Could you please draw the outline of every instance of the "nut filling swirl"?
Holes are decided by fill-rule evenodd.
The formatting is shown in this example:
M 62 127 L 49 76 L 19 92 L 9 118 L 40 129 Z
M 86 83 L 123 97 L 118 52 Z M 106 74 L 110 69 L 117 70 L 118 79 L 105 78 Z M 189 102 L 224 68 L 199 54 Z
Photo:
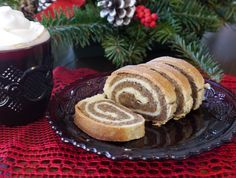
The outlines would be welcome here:
M 99 100 L 101 101 L 88 102 L 84 102 L 82 106 L 81 104 L 81 109 L 84 114 L 89 117 L 92 118 L 98 122 L 105 124 L 110 124 L 120 126 L 131 125 L 141 121 L 142 119 L 138 117 L 136 117 L 128 110 L 125 107 L 119 106 L 113 102 L 109 100 Z
M 176 100 L 175 96 L 174 87 L 162 76 L 150 70 L 148 72 L 146 77 L 139 74 L 137 70 L 131 67 L 128 69 L 123 68 L 120 72 L 119 70 L 112 74 L 108 79 L 106 83 L 104 88 L 104 92 L 108 98 L 112 100 L 116 103 L 118 103 L 128 108 L 137 113 L 142 115 L 148 120 L 153 121 L 157 125 L 163 124 L 172 117 L 173 113 L 176 109 Z M 161 82 L 165 83 L 165 84 L 170 86 L 168 91 L 162 87 Z M 173 94 L 173 98 L 169 98 L 169 93 Z M 134 69 L 134 74 L 129 69 L 130 69 Z M 149 70 L 145 68 L 141 67 L 139 68 Z M 159 83 L 158 78 L 160 81 Z
M 99 94 L 88 98 L 87 98 L 78 102 L 75 107 L 74 123 L 83 131 L 92 137 L 100 140 L 109 141 L 117 141 L 119 142 L 128 141 L 141 138 L 145 135 L 145 119 L 141 115 L 134 113 L 129 109 L 109 99 L 105 98 L 105 95 Z

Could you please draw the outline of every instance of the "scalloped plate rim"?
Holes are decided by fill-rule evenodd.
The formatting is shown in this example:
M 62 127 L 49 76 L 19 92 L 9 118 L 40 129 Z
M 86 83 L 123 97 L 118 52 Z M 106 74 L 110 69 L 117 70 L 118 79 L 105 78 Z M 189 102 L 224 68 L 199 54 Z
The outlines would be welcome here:
M 154 156 L 146 156 L 141 154 L 138 156 L 129 156 L 124 154 L 120 155 L 112 153 L 109 153 L 109 151 L 103 150 L 99 150 L 99 148 L 94 148 L 96 147 L 89 146 L 90 144 L 82 142 L 75 141 L 72 137 L 64 133 L 63 132 L 58 126 L 51 118 L 49 111 L 47 111 L 46 116 L 47 119 L 52 128 L 55 132 L 56 134 L 60 136 L 62 141 L 66 143 L 72 144 L 74 146 L 85 150 L 89 152 L 104 156 L 110 159 L 115 160 L 126 160 L 124 159 L 133 160 L 153 160 L 172 159 L 179 160 L 186 159 L 192 156 L 195 156 L 221 146 L 222 144 L 230 142 L 236 134 L 236 119 L 233 123 L 228 130 L 224 134 L 217 138 L 209 142 L 209 143 L 203 146 L 202 144 L 200 149 L 196 149 L 201 146 L 189 149 L 187 154 L 179 156 L 177 153 L 181 151 L 176 151 L 175 154 L 168 153 L 162 154 L 163 155 L 158 154 Z M 104 77 L 109 74 L 108 71 L 107 73 L 93 74 L 83 77 L 81 77 L 73 82 L 65 86 L 59 91 L 54 94 L 52 98 L 53 99 L 68 88 L 69 87 L 75 83 L 82 82 L 83 82 L 89 79 L 97 77 Z M 208 79 L 206 79 L 206 80 L 211 82 L 218 86 L 219 86 L 228 94 L 233 98 L 236 100 L 236 94 L 235 94 L 231 91 L 218 83 Z M 214 140 L 214 144 L 212 143 Z

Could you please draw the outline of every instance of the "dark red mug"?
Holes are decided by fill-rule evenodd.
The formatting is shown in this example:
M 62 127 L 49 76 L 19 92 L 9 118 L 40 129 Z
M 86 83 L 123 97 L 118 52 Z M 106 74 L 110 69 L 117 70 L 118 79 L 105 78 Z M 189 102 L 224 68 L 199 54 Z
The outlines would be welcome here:
M 53 63 L 53 59 L 51 51 L 51 45 L 50 39 L 38 45 L 25 48 L 4 51 L 0 51 L 0 123 L 10 125 L 14 125 L 25 124 L 36 120 L 40 118 L 44 115 L 48 105 L 52 90 L 53 84 L 52 73 Z

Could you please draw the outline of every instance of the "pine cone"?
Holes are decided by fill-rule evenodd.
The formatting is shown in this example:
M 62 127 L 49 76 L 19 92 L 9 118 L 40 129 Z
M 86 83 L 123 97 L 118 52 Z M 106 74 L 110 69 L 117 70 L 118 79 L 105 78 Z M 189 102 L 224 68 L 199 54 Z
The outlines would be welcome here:
M 39 3 L 38 7 L 38 11 L 40 11 L 44 10 L 49 6 L 57 0 L 39 0 L 38 5 Z
M 135 12 L 135 8 L 136 0 L 99 0 L 97 6 L 100 7 L 101 7 L 100 15 L 102 18 L 107 17 L 108 22 L 116 26 L 128 25 L 133 17 Z

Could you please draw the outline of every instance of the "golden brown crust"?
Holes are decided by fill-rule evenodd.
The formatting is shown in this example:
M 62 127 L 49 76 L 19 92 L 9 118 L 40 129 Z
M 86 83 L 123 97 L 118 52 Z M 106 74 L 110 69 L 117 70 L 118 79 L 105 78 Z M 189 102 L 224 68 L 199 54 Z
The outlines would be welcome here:
M 154 63 L 158 64 L 162 63 L 170 65 L 175 67 L 179 69 L 188 77 L 188 76 L 192 78 L 191 79 L 192 81 L 189 80 L 190 83 L 194 83 L 194 86 L 191 87 L 196 87 L 196 92 L 192 95 L 195 95 L 194 101 L 193 110 L 195 110 L 199 108 L 201 104 L 203 99 L 204 89 L 204 79 L 200 72 L 192 65 L 189 63 L 181 59 L 173 58 L 174 57 L 164 56 L 166 57 L 161 57 L 154 59 L 147 63 L 151 64 L 155 64 Z
M 141 64 L 140 66 L 148 67 L 148 68 L 153 70 L 161 74 L 168 76 L 170 79 L 175 81 L 177 85 L 180 89 L 183 96 L 183 108 L 180 109 L 183 111 L 177 114 L 175 112 L 175 119 L 181 118 L 185 116 L 188 112 L 189 113 L 192 108 L 193 105 L 192 92 L 191 86 L 187 78 L 181 73 L 177 70 L 170 66 L 163 63 L 156 63 L 150 64 L 146 63 L 148 64 Z M 172 82 L 171 80 L 170 82 Z
M 115 74 L 115 75 L 120 74 L 132 74 L 144 77 L 150 81 L 160 89 L 164 95 L 165 99 L 166 99 L 167 103 L 174 103 L 176 100 L 176 96 L 173 84 L 169 82 L 169 81 L 159 74 L 145 67 L 140 66 L 136 65 L 137 66 L 127 66 L 119 69 L 114 72 L 113 72 L 111 76 Z M 112 80 L 108 80 L 108 82 L 110 81 Z
M 80 107 L 83 103 L 83 100 L 76 104 L 75 109 L 74 122 L 79 128 L 90 136 L 97 139 L 105 141 L 110 141 L 123 142 L 141 138 L 145 135 L 144 122 L 144 118 L 142 122 L 131 125 L 125 126 L 117 126 L 104 124 L 93 119 L 87 116 L 81 111 Z M 139 115 L 135 114 L 133 114 L 139 117 L 142 117 Z
M 186 95 L 190 95 L 192 94 L 192 90 L 189 82 L 187 78 L 177 70 L 163 63 L 157 64 L 156 63 L 152 64 L 146 63 L 147 64 L 142 64 L 139 66 L 141 66 L 147 67 L 155 71 L 164 73 L 173 79 L 179 84 L 181 88 L 184 88 L 183 92 L 185 96 Z
M 194 109 L 192 110 L 195 110 L 199 108 L 202 103 L 204 96 L 204 89 L 202 89 L 198 91 L 197 94 L 197 98 L 199 99 L 196 100 L 194 105 L 196 106 L 192 108 Z
M 192 77 L 194 81 L 194 82 L 199 90 L 203 88 L 204 88 L 204 81 L 203 77 L 199 71 L 192 65 L 184 60 L 171 57 L 167 56 L 163 56 L 165 57 L 160 57 L 152 60 L 149 62 L 147 63 L 153 63 L 157 62 L 169 64 L 177 67 L 181 69 L 187 73 L 189 73 Z

